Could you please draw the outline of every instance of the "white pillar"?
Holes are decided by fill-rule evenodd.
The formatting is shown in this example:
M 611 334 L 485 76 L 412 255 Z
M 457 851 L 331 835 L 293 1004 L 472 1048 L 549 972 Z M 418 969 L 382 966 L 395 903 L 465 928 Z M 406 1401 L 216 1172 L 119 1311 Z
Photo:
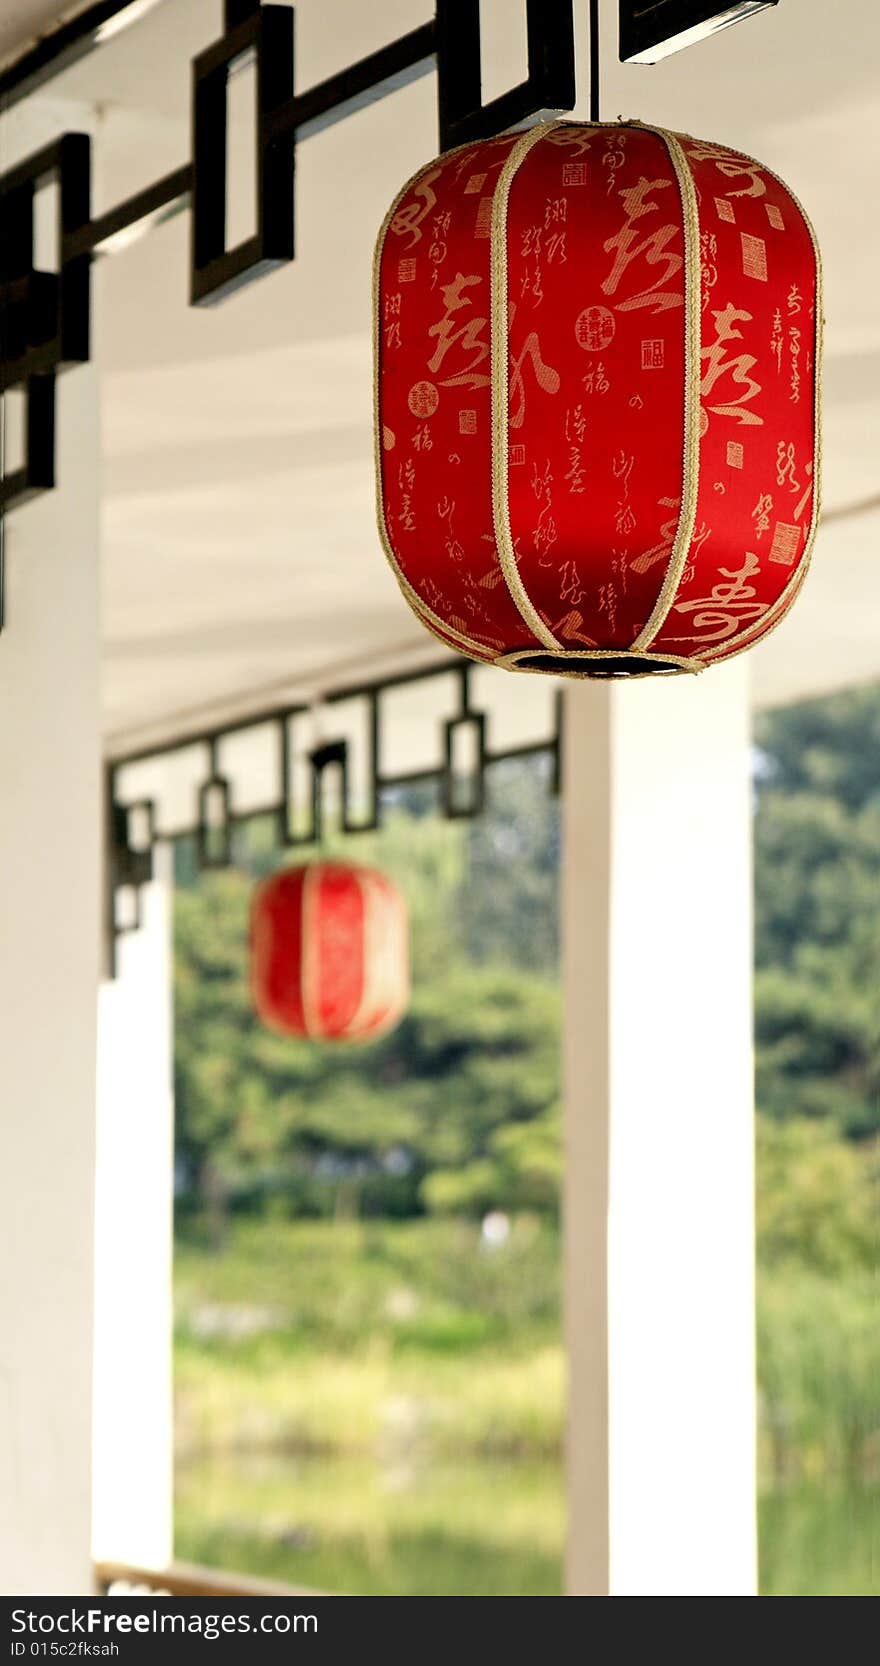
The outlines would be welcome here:
M 653 1595 L 752 1595 L 756 1589 L 753 1140 L 751 950 L 751 830 L 747 666 L 740 660 L 698 677 L 570 687 L 566 693 L 563 922 L 566 1013 L 566 1324 L 570 1358 L 568 1587 L 572 1594 Z
M 92 1265 L 96 992 L 99 964 L 101 805 L 99 755 L 98 526 L 98 394 L 95 368 L 83 365 L 58 379 L 56 489 L 19 508 L 7 520 L 6 627 L 0 639 L 0 1224 L 3 1248 L 0 1281 L 0 1578 L 8 1595 L 90 1593 L 90 1528 Z M 3 166 L 45 143 L 52 125 L 30 108 L 3 138 Z
M 158 1568 L 170 1563 L 173 1548 L 172 1281 L 173 1173 L 173 1068 L 170 852 L 157 851 L 157 880 L 142 891 L 143 928 L 119 941 L 116 979 L 103 985 L 100 993 L 96 1229 L 94 1453 L 94 1559 Z

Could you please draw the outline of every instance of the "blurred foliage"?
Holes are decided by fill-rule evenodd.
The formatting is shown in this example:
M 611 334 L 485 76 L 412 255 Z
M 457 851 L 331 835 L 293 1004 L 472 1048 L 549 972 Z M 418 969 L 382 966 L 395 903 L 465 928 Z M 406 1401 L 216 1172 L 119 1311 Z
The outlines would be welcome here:
M 400 884 L 410 907 L 414 995 L 407 1015 L 393 1035 L 371 1045 L 326 1047 L 282 1038 L 263 1030 L 252 1014 L 247 985 L 247 919 L 253 877 L 278 863 L 265 827 L 255 824 L 238 852 L 243 871 L 209 874 L 178 888 L 176 908 L 176 1086 L 179 1177 L 184 1198 L 302 1215 L 480 1213 L 497 1206 L 556 1211 L 559 1185 L 559 989 L 555 976 L 558 807 L 547 791 L 545 763 L 495 766 L 488 817 L 471 827 L 420 813 L 422 805 L 391 808 L 381 834 L 345 841 L 349 859 L 378 863 Z M 191 853 L 184 849 L 178 859 L 178 876 L 189 872 Z
M 761 1275 L 758 1293 L 758 1370 L 764 1474 L 783 1479 L 792 1472 L 814 1477 L 828 1471 L 868 1476 L 875 1473 L 880 1419 L 877 1388 L 880 1381 L 880 1293 L 876 1271 L 835 1279 L 789 1268 Z
M 487 815 L 474 825 L 439 821 L 429 792 L 397 793 L 381 833 L 345 841 L 347 856 L 384 867 L 405 890 L 413 926 L 413 1003 L 399 1030 L 373 1046 L 328 1048 L 278 1039 L 256 1025 L 247 995 L 246 918 L 253 878 L 279 864 L 270 827 L 256 822 L 238 835 L 239 872 L 196 876 L 192 849 L 178 848 L 177 971 L 178 1250 L 176 1259 L 179 1432 L 189 1457 L 240 1439 L 251 1449 L 337 1453 L 353 1464 L 385 1452 L 396 1469 L 416 1452 L 425 1462 L 557 1461 L 562 1427 L 565 1376 L 559 1335 L 560 1001 L 558 982 L 558 806 L 546 791 L 546 766 L 533 760 L 494 768 Z M 762 1473 L 806 1501 L 791 1556 L 813 1554 L 818 1517 L 806 1497 L 820 1471 L 870 1477 L 880 1456 L 878 1287 L 880 1048 L 880 689 L 862 689 L 761 717 L 755 755 L 758 1330 Z M 344 1587 L 405 1589 L 431 1577 L 463 1591 L 486 1523 L 466 1545 L 440 1518 L 412 1523 L 412 1537 L 364 1548 L 358 1523 L 338 1523 Z M 867 1587 L 845 1566 L 809 1581 L 767 1537 L 765 1589 L 856 1594 Z M 238 1523 L 228 1523 L 229 1561 L 296 1578 L 310 1565 Z M 511 1235 L 493 1252 L 477 1225 L 492 1208 L 509 1214 Z M 523 1588 L 546 1589 L 557 1576 L 553 1559 L 522 1573 Z M 194 1509 L 185 1541 L 207 1561 L 212 1553 Z
M 563 1431 L 564 1384 L 558 1227 L 535 1214 L 519 1214 L 505 1242 L 492 1248 L 475 1225 L 463 1219 L 294 1222 L 238 1217 L 231 1222 L 223 1255 L 214 1254 L 197 1222 L 191 1220 L 179 1235 L 175 1268 L 178 1449 L 187 1456 L 236 1445 L 304 1454 L 418 1453 L 424 1461 L 506 1455 L 532 1459 L 558 1457 Z M 765 1476 L 814 1478 L 822 1471 L 867 1475 L 876 1468 L 880 1369 L 879 1281 L 871 1265 L 832 1276 L 839 1246 L 821 1268 L 805 1269 L 790 1253 L 791 1236 L 762 1221 L 759 1244 L 758 1355 L 762 1472 Z M 795 1216 L 808 1204 L 832 1203 L 833 1171 L 825 1170 L 829 1188 L 819 1197 L 807 1167 L 794 1165 Z M 404 1401 L 409 1411 L 399 1427 L 388 1408 Z
M 498 1342 L 512 1348 L 557 1340 L 559 1321 L 559 1238 L 552 1225 L 538 1215 L 521 1213 L 512 1222 L 505 1242 L 489 1246 L 476 1225 L 468 1220 L 265 1221 L 246 1215 L 232 1221 L 225 1254 L 213 1255 L 201 1223 L 191 1218 L 179 1228 L 175 1260 L 176 1334 L 200 1342 L 240 1340 L 247 1344 L 267 1331 L 283 1337 L 287 1349 L 315 1348 L 348 1354 L 369 1338 L 370 1348 L 393 1354 L 416 1350 L 440 1353 Z
M 800 1118 L 778 1124 L 764 1116 L 758 1117 L 756 1202 L 758 1258 L 762 1267 L 775 1268 L 791 1265 L 835 1278 L 851 1269 L 867 1273 L 877 1269 L 880 1240 L 880 1154 L 875 1143 L 865 1145 L 842 1141 L 833 1126 Z
M 767 714 L 759 720 L 755 860 L 757 1090 L 760 1109 L 779 1120 L 802 1115 L 831 1120 L 844 1134 L 864 1139 L 880 1131 L 880 688 L 855 689 Z
M 494 768 L 488 812 L 465 830 L 467 856 L 458 911 L 462 922 L 462 942 L 465 953 L 472 961 L 511 964 L 557 978 L 559 962 L 559 918 L 560 822 L 558 802 L 549 794 L 549 763 L 542 759 Z
M 880 812 L 880 773 L 876 764 L 880 754 L 880 686 L 872 683 L 787 706 L 759 717 L 756 740 L 772 761 L 773 788 L 788 797 L 805 792 L 839 803 L 847 813 L 856 813 L 870 807 Z
M 880 1490 L 845 1479 L 835 1482 L 801 1481 L 769 1490 L 759 1498 L 760 1591 L 765 1596 L 863 1596 L 877 1593 L 877 1548 L 880 1543 Z
M 410 1012 L 396 1033 L 373 1046 L 328 1048 L 277 1038 L 256 1025 L 247 991 L 246 930 L 251 881 L 279 863 L 269 826 L 257 822 L 238 834 L 239 871 L 195 877 L 191 850 L 178 852 L 177 949 L 177 1091 L 180 1179 L 183 1198 L 305 1215 L 463 1213 L 475 1216 L 498 1206 L 556 1212 L 559 1178 L 558 805 L 548 793 L 546 760 L 526 760 L 493 768 L 487 814 L 474 824 L 442 822 L 426 789 L 396 795 L 381 832 L 344 843 L 351 858 L 381 864 L 405 890 L 412 921 L 414 990 Z M 758 1103 L 763 1116 L 780 1125 L 812 1119 L 822 1131 L 813 1142 L 804 1128 L 763 1144 L 762 1212 L 806 1264 L 845 1265 L 847 1240 L 861 1266 L 876 1204 L 851 1173 L 856 1157 L 833 1148 L 831 1129 L 864 1144 L 880 1129 L 880 775 L 880 691 L 868 688 L 777 711 L 759 720 L 756 759 L 756 1014 Z M 839 1199 L 810 1208 L 793 1223 L 785 1179 L 793 1162 L 802 1178 L 814 1169 L 817 1195 Z M 838 1219 L 851 1196 L 854 1215 L 848 1226 Z

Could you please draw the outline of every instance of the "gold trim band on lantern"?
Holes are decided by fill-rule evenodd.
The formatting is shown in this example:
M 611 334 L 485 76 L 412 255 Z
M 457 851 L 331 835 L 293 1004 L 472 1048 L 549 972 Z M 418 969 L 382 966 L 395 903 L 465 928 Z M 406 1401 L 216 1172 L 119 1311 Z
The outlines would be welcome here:
M 409 992 L 409 983 L 406 908 L 401 894 L 373 870 L 358 867 L 351 870 L 359 887 L 363 909 L 362 956 L 362 994 L 343 1039 L 357 1043 L 380 1037 L 396 1023 L 404 1011 Z
M 706 665 L 724 664 L 749 648 L 759 645 L 777 629 L 787 616 L 803 587 L 809 563 L 802 558 L 801 564 L 786 586 L 784 590 L 764 616 L 741 635 L 708 651 L 704 656 Z
M 664 129 L 633 122 L 605 123 L 575 123 L 557 121 L 532 128 L 511 152 L 502 168 L 493 203 L 491 230 L 492 320 L 493 505 L 498 558 L 513 601 L 528 627 L 547 649 L 561 657 L 581 660 L 634 657 L 659 660 L 672 670 L 699 671 L 703 663 L 679 655 L 648 655 L 644 651 L 656 637 L 670 611 L 687 562 L 695 524 L 699 483 L 700 349 L 700 256 L 698 207 L 694 182 L 683 151 L 675 135 Z M 523 584 L 514 552 L 509 507 L 507 216 L 512 180 L 531 148 L 552 132 L 574 126 L 598 131 L 634 127 L 658 136 L 668 152 L 679 189 L 682 211 L 684 252 L 685 354 L 684 449 L 681 507 L 667 571 L 651 616 L 632 644 L 616 650 L 571 651 L 555 637 L 538 614 Z M 540 650 L 522 649 L 499 656 L 494 663 L 505 669 L 517 669 L 525 659 L 542 657 Z M 651 675 L 634 671 L 620 676 Z
M 558 641 L 535 608 L 522 581 L 515 555 L 509 509 L 509 322 L 507 284 L 507 214 L 512 181 L 526 156 L 547 134 L 563 124 L 554 122 L 539 125 L 525 133 L 510 152 L 500 172 L 493 199 L 490 237 L 491 327 L 492 495 L 496 551 L 507 588 L 517 611 L 538 642 L 553 652 L 564 652 L 564 645 Z
M 421 165 L 395 196 L 382 222 L 374 249 L 372 279 L 373 391 L 374 462 L 375 470 L 377 522 L 380 540 L 385 556 L 406 601 L 419 615 L 422 623 L 454 637 L 461 650 L 483 663 L 492 651 L 448 625 L 434 613 L 410 583 L 399 564 L 391 542 L 385 517 L 382 469 L 382 425 L 380 419 L 380 360 L 381 338 L 380 297 L 380 270 L 386 235 L 402 201 L 424 174 L 474 146 L 472 141 L 445 152 L 442 156 Z
M 638 653 L 650 646 L 661 630 L 672 608 L 690 552 L 695 525 L 699 490 L 701 378 L 701 315 L 700 308 L 701 276 L 699 212 L 695 185 L 686 156 L 676 135 L 662 128 L 639 125 L 639 130 L 653 133 L 665 144 L 677 181 L 681 200 L 684 248 L 684 422 L 682 492 L 678 524 L 664 580 L 650 617 L 631 645 L 631 652 Z
M 479 646 L 470 642 L 458 632 L 454 626 L 435 622 L 434 618 L 415 594 L 403 591 L 405 598 L 418 617 L 420 624 L 447 648 L 454 647 L 477 663 L 493 663 L 497 655 L 497 649 Z
M 300 929 L 300 986 L 304 1027 L 309 1039 L 320 1039 L 322 1035 L 320 1017 L 320 970 L 321 948 L 316 927 L 320 922 L 320 915 L 315 906 L 314 890 L 320 888 L 321 866 L 311 863 L 304 866 L 302 883 Z
M 370 986 L 368 968 L 372 968 L 376 952 L 376 914 L 373 876 L 362 868 L 353 866 L 349 870 L 350 876 L 354 878 L 360 895 L 362 915 L 361 930 L 361 987 L 360 996 L 346 1028 L 346 1039 L 356 1041 L 369 1032 L 372 1010 L 375 1000 L 374 990 Z

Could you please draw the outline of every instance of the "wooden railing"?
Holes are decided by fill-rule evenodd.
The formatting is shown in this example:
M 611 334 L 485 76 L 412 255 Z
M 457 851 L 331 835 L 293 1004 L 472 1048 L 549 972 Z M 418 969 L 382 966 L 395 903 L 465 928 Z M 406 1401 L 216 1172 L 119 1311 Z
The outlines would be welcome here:
M 313 1591 L 257 1579 L 249 1575 L 225 1572 L 176 1561 L 166 1569 L 151 1569 L 120 1562 L 102 1561 L 95 1564 L 94 1573 L 98 1591 L 104 1595 L 131 1596 L 149 1592 L 161 1595 L 223 1597 L 245 1596 L 264 1597 L 300 1597 L 317 1595 Z

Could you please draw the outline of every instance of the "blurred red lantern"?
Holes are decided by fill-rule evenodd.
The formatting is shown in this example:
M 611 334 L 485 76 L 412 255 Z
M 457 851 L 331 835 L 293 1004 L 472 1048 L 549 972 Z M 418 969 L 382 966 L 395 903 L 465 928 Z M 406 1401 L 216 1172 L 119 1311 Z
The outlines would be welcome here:
M 594 676 L 697 670 L 755 644 L 783 618 L 803 583 L 818 518 L 820 269 L 813 232 L 793 195 L 766 167 L 727 148 L 640 125 L 550 124 L 454 150 L 420 170 L 394 201 L 377 241 L 375 293 L 378 509 L 383 545 L 406 598 L 426 627 L 465 655 L 511 668 Z
M 269 1027 L 284 1034 L 322 1040 L 366 1041 L 385 1033 L 398 1022 L 406 1007 L 409 992 L 407 914 L 403 898 L 389 880 L 373 868 L 323 861 L 276 873 L 260 884 L 254 897 L 251 919 L 251 989 L 256 1012 Z

